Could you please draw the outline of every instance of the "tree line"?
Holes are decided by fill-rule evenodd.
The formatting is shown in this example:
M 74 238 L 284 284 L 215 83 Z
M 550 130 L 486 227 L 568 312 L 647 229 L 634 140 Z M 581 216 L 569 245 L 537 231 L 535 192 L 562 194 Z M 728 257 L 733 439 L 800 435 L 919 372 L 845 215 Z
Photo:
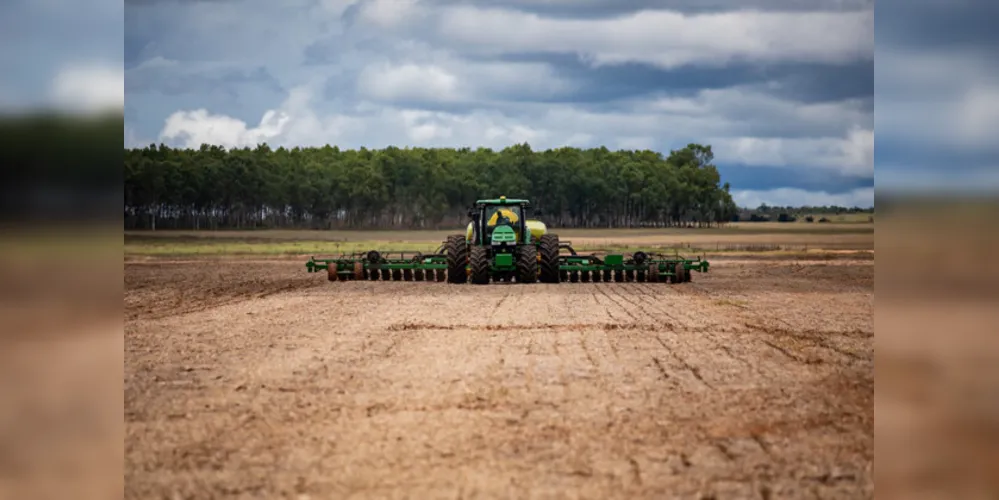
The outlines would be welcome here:
M 652 227 L 719 224 L 731 220 L 739 210 L 730 195 L 728 183 L 722 184 L 710 145 L 692 144 L 665 154 L 653 151 L 611 151 L 604 147 L 588 149 L 569 147 L 535 151 L 526 143 L 501 149 L 399 148 L 343 150 L 335 146 L 273 149 L 264 144 L 255 147 L 230 149 L 206 144 L 195 150 L 156 145 L 124 150 L 124 220 L 126 229 L 227 229 L 278 228 L 431 229 L 461 226 L 467 222 L 466 209 L 477 199 L 503 196 L 529 199 L 546 223 L 557 227 Z

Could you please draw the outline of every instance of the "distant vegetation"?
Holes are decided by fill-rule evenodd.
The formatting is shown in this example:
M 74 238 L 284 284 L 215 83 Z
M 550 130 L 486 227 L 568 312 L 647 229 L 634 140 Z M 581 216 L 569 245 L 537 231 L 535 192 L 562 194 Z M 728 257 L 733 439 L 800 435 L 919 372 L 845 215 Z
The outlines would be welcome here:
M 770 222 L 841 223 L 863 223 L 874 222 L 875 210 L 871 208 L 832 206 L 804 206 L 800 207 L 784 206 L 770 206 L 763 204 L 755 209 L 740 209 L 733 218 L 732 222 Z
M 501 196 L 530 198 L 546 222 L 561 227 L 618 227 L 707 226 L 731 221 L 738 210 L 714 165 L 711 147 L 693 144 L 665 155 L 651 151 L 611 151 L 606 148 L 584 149 L 568 147 L 535 152 L 526 143 L 496 151 L 488 149 L 401 148 L 342 150 L 337 147 L 274 149 L 264 145 L 254 148 L 230 149 L 207 145 L 195 150 L 155 146 L 124 151 L 124 221 L 126 229 L 314 228 L 395 229 L 425 229 L 464 225 L 466 208 L 477 199 Z

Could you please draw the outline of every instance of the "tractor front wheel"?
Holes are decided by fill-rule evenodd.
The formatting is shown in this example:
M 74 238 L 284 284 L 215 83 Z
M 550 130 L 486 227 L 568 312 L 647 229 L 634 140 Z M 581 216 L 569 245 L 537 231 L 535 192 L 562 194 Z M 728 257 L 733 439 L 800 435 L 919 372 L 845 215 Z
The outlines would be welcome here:
M 490 284 L 490 262 L 486 247 L 478 245 L 471 247 L 470 255 L 471 277 L 472 284 Z
M 538 250 L 536 246 L 532 244 L 527 244 L 517 247 L 516 279 L 518 283 L 536 283 L 538 276 Z

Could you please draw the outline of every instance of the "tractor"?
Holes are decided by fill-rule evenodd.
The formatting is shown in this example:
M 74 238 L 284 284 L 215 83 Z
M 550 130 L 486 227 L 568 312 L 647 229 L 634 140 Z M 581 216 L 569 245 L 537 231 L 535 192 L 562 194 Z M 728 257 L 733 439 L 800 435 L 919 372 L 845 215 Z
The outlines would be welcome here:
M 477 200 L 467 213 L 470 218 L 465 234 L 448 235 L 445 245 L 448 268 L 448 283 L 460 283 L 487 284 L 494 281 L 525 283 L 559 283 L 559 241 L 557 235 L 548 233 L 544 222 L 529 219 L 530 201 L 523 199 L 507 199 L 504 195 L 496 199 Z

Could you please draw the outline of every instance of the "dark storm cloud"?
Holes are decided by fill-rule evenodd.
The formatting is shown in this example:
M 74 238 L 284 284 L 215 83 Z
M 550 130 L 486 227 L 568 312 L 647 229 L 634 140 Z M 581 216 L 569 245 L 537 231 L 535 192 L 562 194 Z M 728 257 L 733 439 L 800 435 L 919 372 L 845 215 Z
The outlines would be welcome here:
M 802 168 L 791 170 L 787 167 L 747 166 L 719 163 L 718 170 L 724 182 L 729 182 L 733 189 L 763 191 L 781 188 L 794 188 L 809 191 L 822 191 L 832 194 L 839 194 L 848 193 L 856 189 L 874 187 L 874 179 L 869 177 L 846 176 L 823 170 L 815 170 Z
M 875 153 L 875 162 L 880 168 L 895 169 L 933 169 L 955 173 L 976 171 L 986 168 L 999 168 L 999 143 L 977 148 L 912 141 L 896 136 L 888 136 L 879 140 Z
M 155 92 L 167 95 L 224 92 L 234 96 L 240 85 L 252 84 L 273 92 L 283 92 L 284 90 L 272 74 L 263 67 L 249 68 L 208 68 L 186 72 L 176 70 L 171 64 L 163 66 L 147 68 L 143 66 L 126 72 L 125 83 L 126 92 L 142 93 L 147 92 Z
M 505 54 L 495 60 L 525 62 L 541 62 L 551 65 L 558 75 L 579 83 L 578 89 L 553 100 L 561 102 L 598 102 L 661 93 L 679 96 L 691 96 L 704 89 L 720 89 L 730 87 L 772 83 L 777 84 L 769 89 L 760 89 L 780 97 L 804 103 L 839 101 L 850 99 L 872 99 L 874 92 L 874 61 L 857 61 L 843 65 L 788 63 L 765 64 L 735 63 L 720 67 L 690 65 L 667 70 L 643 63 L 629 63 L 594 67 L 574 55 L 534 53 L 530 54 Z
M 978 49 L 999 47 L 999 32 L 996 28 L 996 21 L 999 17 L 999 2 L 983 0 L 914 0 L 905 2 L 883 2 L 876 8 L 875 27 L 879 44 L 885 46 L 898 47 L 946 49 Z

